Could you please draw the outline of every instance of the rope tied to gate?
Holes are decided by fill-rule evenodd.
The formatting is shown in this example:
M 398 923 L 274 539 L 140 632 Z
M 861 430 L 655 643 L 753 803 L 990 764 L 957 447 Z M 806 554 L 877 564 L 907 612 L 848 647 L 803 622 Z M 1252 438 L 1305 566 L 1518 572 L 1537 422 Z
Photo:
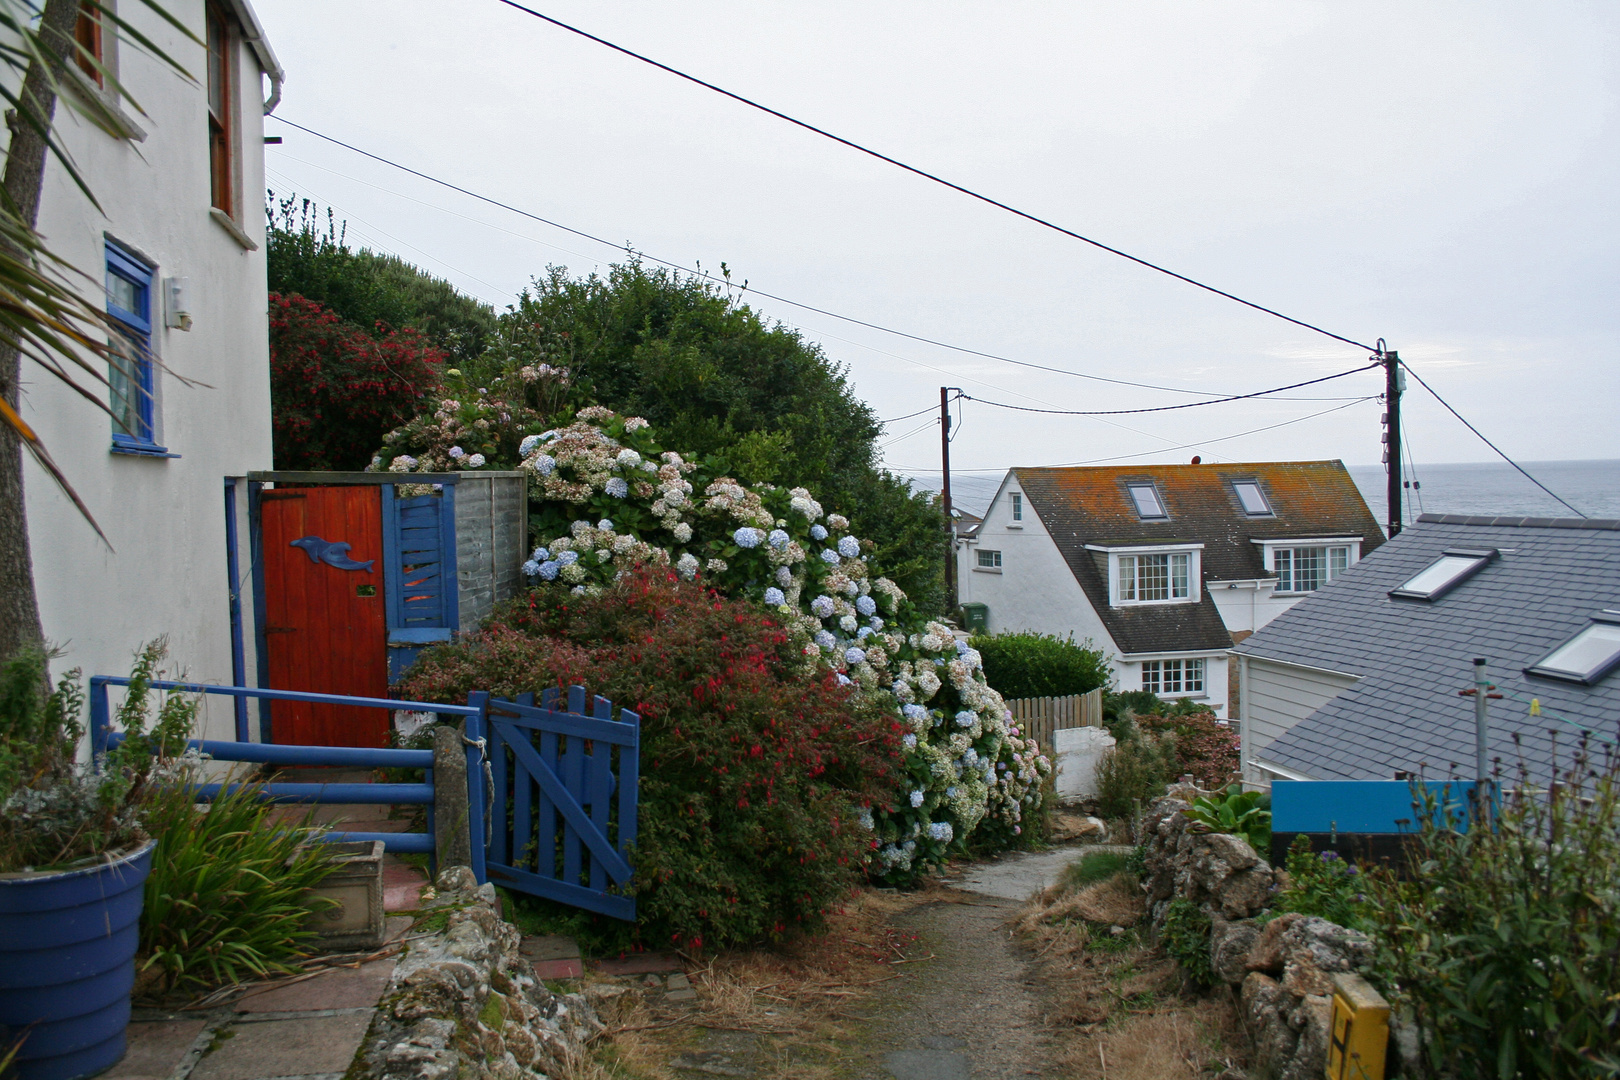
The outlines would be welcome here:
M 483 767 L 486 789 L 486 803 L 484 817 L 486 834 L 484 843 L 486 848 L 493 843 L 493 821 L 495 794 L 495 786 L 492 767 L 487 750 L 488 742 L 486 738 L 482 737 L 476 739 L 470 738 L 463 731 L 461 735 L 464 745 L 476 748 Z

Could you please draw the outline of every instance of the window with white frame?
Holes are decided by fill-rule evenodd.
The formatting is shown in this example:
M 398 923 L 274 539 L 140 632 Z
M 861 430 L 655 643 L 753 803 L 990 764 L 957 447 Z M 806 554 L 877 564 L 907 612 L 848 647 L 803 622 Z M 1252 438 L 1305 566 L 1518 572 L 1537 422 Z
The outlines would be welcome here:
M 1011 521 L 1016 522 L 1022 522 L 1023 518 L 1023 502 L 1021 493 L 1010 493 Z
M 1000 550 L 986 550 L 982 549 L 977 552 L 977 564 L 979 569 L 1000 569 L 1002 565 L 1002 559 Z
M 1190 599 L 1191 554 L 1187 553 L 1123 555 L 1118 557 L 1118 586 L 1115 601 L 1133 603 L 1160 602 Z
M 1204 692 L 1205 680 L 1205 658 L 1190 658 L 1155 661 L 1147 661 L 1142 664 L 1142 689 L 1157 694 L 1196 694 Z
M 1279 593 L 1298 593 L 1315 591 L 1334 579 L 1348 568 L 1351 548 L 1347 545 L 1324 545 L 1319 546 L 1279 547 L 1273 549 L 1273 568 L 1277 574 L 1278 581 L 1275 591 Z

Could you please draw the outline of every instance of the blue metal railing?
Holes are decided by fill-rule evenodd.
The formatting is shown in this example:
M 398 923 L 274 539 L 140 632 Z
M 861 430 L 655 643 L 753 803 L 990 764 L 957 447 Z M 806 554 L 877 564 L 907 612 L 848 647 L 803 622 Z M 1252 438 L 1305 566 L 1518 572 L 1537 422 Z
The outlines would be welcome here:
M 418 833 L 326 832 L 322 838 L 331 842 L 380 840 L 394 853 L 435 853 L 433 756 L 432 750 L 286 745 L 238 741 L 192 740 L 187 745 L 215 760 L 293 766 L 345 766 L 363 768 L 425 768 L 425 784 L 324 784 L 290 783 L 254 785 L 203 785 L 198 788 L 199 801 L 215 798 L 222 792 L 246 787 L 260 792 L 270 802 L 294 804 L 411 804 L 428 806 L 426 831 Z M 487 694 L 473 694 L 467 706 L 168 681 L 152 681 L 151 689 L 228 696 L 239 700 L 253 698 L 428 712 L 466 718 L 470 744 L 467 748 L 469 778 L 482 776 L 482 746 L 478 744 Z M 92 749 L 97 758 L 123 741 L 125 734 L 112 731 L 108 687 L 131 685 L 128 677 L 92 676 L 89 687 Z M 482 852 L 482 820 L 471 821 L 474 853 Z

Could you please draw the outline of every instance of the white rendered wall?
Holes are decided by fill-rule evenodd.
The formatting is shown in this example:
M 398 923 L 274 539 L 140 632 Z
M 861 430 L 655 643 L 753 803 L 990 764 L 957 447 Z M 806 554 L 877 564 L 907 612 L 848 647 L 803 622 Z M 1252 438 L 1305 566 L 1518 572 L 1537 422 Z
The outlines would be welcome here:
M 989 608 L 988 628 L 991 633 L 1029 631 L 1065 637 L 1071 635 L 1077 643 L 1089 642 L 1114 658 L 1118 649 L 1026 497 L 1021 522 L 1011 523 L 1008 493 L 1020 490 L 1010 473 L 988 509 L 975 541 L 959 545 L 958 599 L 960 603 L 983 603 Z M 979 550 L 998 550 L 1003 554 L 1000 572 L 978 570 L 977 561 Z
M 1235 633 L 1258 631 L 1281 614 L 1304 599 L 1309 594 L 1295 594 L 1275 595 L 1275 582 L 1269 581 L 1232 583 L 1237 587 L 1229 587 L 1227 583 L 1206 581 L 1205 588 L 1214 601 L 1228 632 Z
M 66 650 L 52 671 L 80 667 L 88 674 L 127 675 L 133 653 L 146 641 L 168 634 L 172 663 L 197 681 L 230 683 L 232 677 L 223 479 L 272 466 L 264 247 L 262 78 L 254 53 L 245 45 L 237 49 L 238 220 L 259 249 L 249 252 L 211 216 L 205 92 L 125 44 L 120 51 L 120 78 L 148 113 L 124 108 L 148 135 L 142 144 L 112 138 L 59 108 L 62 137 L 106 213 L 97 213 L 54 161 L 47 168 L 39 225 L 54 250 L 90 276 L 99 306 L 105 235 L 156 264 L 153 346 L 162 362 L 178 374 L 210 385 L 188 387 L 160 371 L 156 378 L 156 440 L 181 458 L 163 459 L 110 454 L 110 419 L 25 360 L 23 415 L 37 430 L 106 533 L 114 551 L 102 544 L 46 474 L 30 462 L 25 470 L 26 499 L 35 575 L 46 637 Z M 206 73 L 204 50 L 162 23 L 140 4 L 125 2 L 119 11 L 195 75 Z M 161 281 L 173 275 L 189 278 L 192 330 L 163 328 Z M 209 698 L 205 731 L 211 737 L 233 737 L 232 708 L 227 698 Z M 202 0 L 168 0 L 167 8 L 202 37 Z M 250 587 L 244 601 L 248 681 L 255 675 Z M 243 575 L 249 572 L 245 490 L 238 499 Z

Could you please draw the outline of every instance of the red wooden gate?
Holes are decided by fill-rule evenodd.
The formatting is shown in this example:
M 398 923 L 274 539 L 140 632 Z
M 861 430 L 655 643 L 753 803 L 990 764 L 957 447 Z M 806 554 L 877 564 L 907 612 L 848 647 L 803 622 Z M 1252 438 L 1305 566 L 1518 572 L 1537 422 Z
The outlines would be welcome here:
M 261 493 L 260 513 L 265 591 L 265 627 L 269 688 L 376 698 L 388 696 L 381 501 L 377 485 L 269 489 Z M 271 725 L 275 743 L 316 745 L 386 747 L 390 717 L 383 710 L 335 705 L 275 702 Z

